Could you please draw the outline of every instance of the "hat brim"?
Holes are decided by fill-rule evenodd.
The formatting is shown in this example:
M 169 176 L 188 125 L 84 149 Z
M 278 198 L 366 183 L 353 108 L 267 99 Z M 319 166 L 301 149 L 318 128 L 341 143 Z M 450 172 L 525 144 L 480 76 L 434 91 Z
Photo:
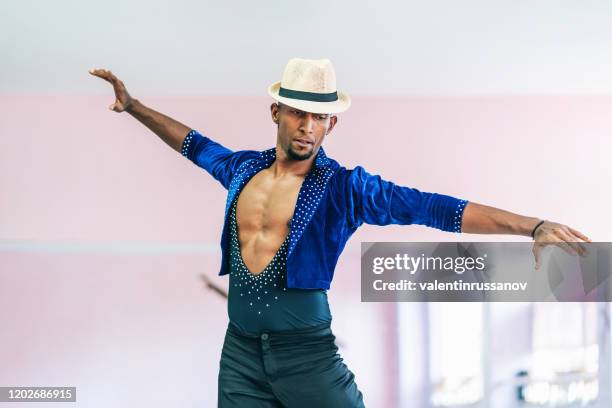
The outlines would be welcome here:
M 327 114 L 325 113 L 340 113 L 345 111 L 351 106 L 351 100 L 349 96 L 343 92 L 337 91 L 338 96 L 338 100 L 331 102 L 318 102 L 296 99 L 279 96 L 280 81 L 273 84 L 268 87 L 268 93 L 271 97 L 280 102 L 287 105 L 306 112 Z

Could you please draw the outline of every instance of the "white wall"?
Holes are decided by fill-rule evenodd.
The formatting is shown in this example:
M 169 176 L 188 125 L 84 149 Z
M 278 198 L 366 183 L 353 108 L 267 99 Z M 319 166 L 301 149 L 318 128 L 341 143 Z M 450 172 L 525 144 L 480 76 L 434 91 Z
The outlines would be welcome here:
M 376 2 L 331 1 L 319 0 L 304 2 L 234 1 L 230 2 L 149 0 L 123 1 L 75 1 L 5 0 L 0 3 L 0 92 L 100 92 L 100 87 L 82 74 L 91 66 L 108 67 L 125 77 L 139 94 L 264 95 L 269 83 L 279 80 L 285 63 L 291 56 L 330 57 L 337 67 L 340 87 L 354 94 L 414 94 L 425 95 L 604 93 L 612 92 L 612 54 L 608 51 L 612 38 L 612 3 L 605 1 L 533 1 L 493 2 L 483 0 L 422 2 L 381 0 Z

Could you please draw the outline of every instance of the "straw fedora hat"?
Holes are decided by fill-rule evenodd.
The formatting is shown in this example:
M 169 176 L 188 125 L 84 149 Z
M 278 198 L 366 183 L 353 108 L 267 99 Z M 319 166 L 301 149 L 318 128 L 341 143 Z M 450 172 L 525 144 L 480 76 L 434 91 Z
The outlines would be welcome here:
M 287 64 L 283 73 L 281 81 L 269 86 L 268 93 L 277 101 L 300 110 L 313 113 L 339 113 L 347 110 L 351 104 L 351 99 L 347 94 L 337 91 L 335 71 L 330 59 L 313 59 L 291 58 Z

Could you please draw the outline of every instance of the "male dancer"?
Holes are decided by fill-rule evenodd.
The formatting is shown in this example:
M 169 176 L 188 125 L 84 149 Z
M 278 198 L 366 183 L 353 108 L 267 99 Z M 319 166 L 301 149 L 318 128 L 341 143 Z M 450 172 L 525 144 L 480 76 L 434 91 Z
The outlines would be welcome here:
M 336 89 L 335 73 L 331 61 L 293 58 L 287 64 L 281 81 L 269 86 L 268 93 L 278 102 L 271 105 L 272 121 L 277 124 L 276 147 L 261 152 L 248 150 L 234 152 L 180 123 L 147 107 L 129 95 L 123 83 L 111 71 L 95 68 L 89 72 L 113 84 L 116 100 L 109 108 L 116 112 L 126 111 L 150 129 L 172 148 L 206 170 L 228 190 L 221 244 L 222 258 L 220 275 L 229 274 L 228 312 L 229 321 L 222 352 L 218 382 L 218 407 L 318 407 L 364 407 L 363 400 L 352 373 L 341 361 L 330 326 L 331 318 L 327 296 L 337 260 L 348 239 L 361 224 L 420 224 L 451 232 L 524 235 L 533 237 L 536 264 L 543 245 L 554 244 L 573 254 L 585 254 L 585 248 L 578 242 L 591 240 L 579 232 L 562 224 L 520 215 L 442 194 L 422 192 L 412 188 L 400 186 L 368 173 L 360 166 L 349 170 L 327 157 L 321 145 L 337 123 L 337 114 L 349 108 L 351 98 Z

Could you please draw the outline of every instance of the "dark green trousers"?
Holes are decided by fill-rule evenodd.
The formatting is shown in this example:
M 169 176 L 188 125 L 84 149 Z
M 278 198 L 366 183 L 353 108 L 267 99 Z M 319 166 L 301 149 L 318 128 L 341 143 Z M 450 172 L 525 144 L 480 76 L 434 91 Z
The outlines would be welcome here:
M 222 351 L 218 381 L 218 408 L 269 408 L 273 407 L 298 408 L 364 408 L 363 397 L 354 380 L 354 374 L 347 368 L 339 354 L 329 323 L 306 329 L 286 331 L 267 331 L 258 335 L 243 333 L 230 322 L 227 329 Z

